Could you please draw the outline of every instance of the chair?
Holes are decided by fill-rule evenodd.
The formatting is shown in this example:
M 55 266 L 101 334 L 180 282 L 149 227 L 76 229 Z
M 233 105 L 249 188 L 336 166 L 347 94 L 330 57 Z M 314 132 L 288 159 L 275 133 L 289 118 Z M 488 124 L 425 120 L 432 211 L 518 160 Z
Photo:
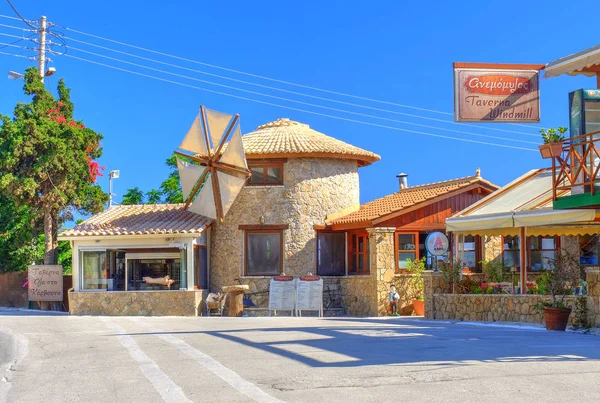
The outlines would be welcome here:
M 207 309 L 207 316 L 223 316 L 223 309 L 225 304 L 226 298 L 226 294 L 221 294 L 209 293 L 206 299 Z

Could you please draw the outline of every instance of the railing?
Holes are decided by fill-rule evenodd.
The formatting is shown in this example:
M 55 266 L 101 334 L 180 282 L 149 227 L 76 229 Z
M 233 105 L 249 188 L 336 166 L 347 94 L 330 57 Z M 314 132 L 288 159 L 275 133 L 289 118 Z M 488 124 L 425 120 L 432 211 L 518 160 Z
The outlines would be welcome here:
M 562 153 L 560 156 L 555 156 L 552 160 L 553 184 L 553 200 L 555 200 L 569 191 L 573 194 L 591 193 L 592 197 L 595 193 L 600 193 L 599 189 L 595 189 L 596 185 L 600 185 L 600 131 L 570 138 L 564 141 Z

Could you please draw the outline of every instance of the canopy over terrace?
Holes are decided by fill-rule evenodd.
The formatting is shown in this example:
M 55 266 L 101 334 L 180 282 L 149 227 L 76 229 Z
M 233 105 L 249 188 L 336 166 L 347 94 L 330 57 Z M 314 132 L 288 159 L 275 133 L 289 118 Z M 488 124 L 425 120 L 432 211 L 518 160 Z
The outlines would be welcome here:
M 600 222 L 597 221 L 598 211 L 593 209 L 554 210 L 552 202 L 552 172 L 550 168 L 531 171 L 452 217 L 446 220 L 447 231 L 453 233 L 456 239 L 461 235 L 500 236 L 519 236 L 520 242 L 521 280 L 521 289 L 524 293 L 527 270 L 527 249 L 526 240 L 528 236 L 556 236 L 565 235 L 572 236 L 598 233 L 600 229 Z
M 597 87 L 600 88 L 600 45 L 596 46 L 568 56 L 563 57 L 555 61 L 548 63 L 545 68 L 545 78 L 558 76 L 564 74 L 575 75 L 582 74 L 590 77 L 597 76 Z

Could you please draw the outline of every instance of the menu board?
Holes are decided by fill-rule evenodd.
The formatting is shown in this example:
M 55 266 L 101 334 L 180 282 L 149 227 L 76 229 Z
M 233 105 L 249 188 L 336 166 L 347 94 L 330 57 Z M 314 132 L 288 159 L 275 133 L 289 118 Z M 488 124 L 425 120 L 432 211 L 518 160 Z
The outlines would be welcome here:
M 322 312 L 323 300 L 323 279 L 306 281 L 299 279 L 296 285 L 296 309 L 300 311 L 303 310 L 310 310 Z
M 294 311 L 295 305 L 296 279 L 288 280 L 283 280 L 271 279 L 269 293 L 269 305 L 268 307 L 270 311 L 277 310 L 285 310 Z

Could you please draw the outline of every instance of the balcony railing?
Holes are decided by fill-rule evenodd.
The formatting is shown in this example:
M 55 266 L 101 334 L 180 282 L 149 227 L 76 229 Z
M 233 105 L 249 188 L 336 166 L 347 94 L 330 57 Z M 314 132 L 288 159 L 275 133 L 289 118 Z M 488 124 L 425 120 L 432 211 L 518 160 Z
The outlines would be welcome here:
M 570 138 L 563 143 L 563 151 L 561 155 L 553 158 L 552 166 L 553 178 L 553 201 L 556 201 L 557 197 L 566 196 L 569 191 L 571 195 L 586 194 L 591 196 L 600 195 L 600 131 Z

